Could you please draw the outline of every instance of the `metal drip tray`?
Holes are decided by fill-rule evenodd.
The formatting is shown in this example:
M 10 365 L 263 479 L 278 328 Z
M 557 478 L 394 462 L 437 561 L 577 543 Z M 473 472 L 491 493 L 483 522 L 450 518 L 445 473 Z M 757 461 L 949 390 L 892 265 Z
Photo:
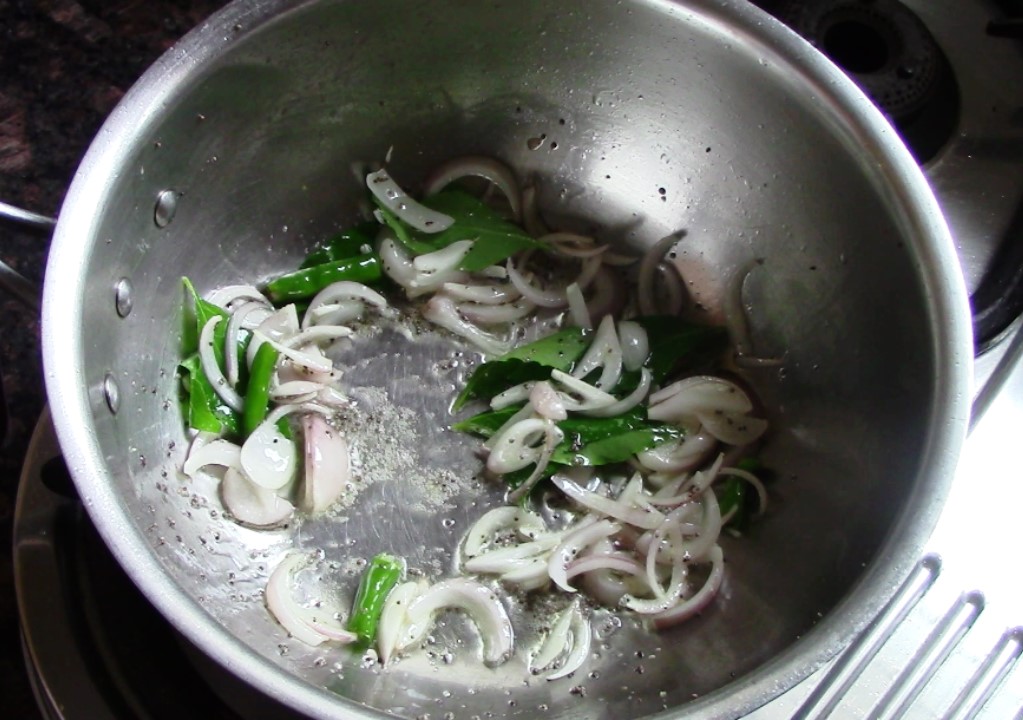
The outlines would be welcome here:
M 791 691 L 749 716 L 756 720 L 854 718 L 869 720 L 894 720 L 898 718 L 958 720 L 1023 719 L 1023 675 L 1018 662 L 1023 650 L 1023 585 L 1015 551 L 1020 542 L 1020 509 L 1023 505 L 1023 472 L 1008 454 L 1018 443 L 1023 421 L 1023 330 L 1017 330 L 1014 339 L 997 353 L 978 362 L 978 376 L 987 377 L 978 401 L 980 414 L 967 441 L 945 509 L 923 556 L 892 602 L 862 635 L 834 660 Z

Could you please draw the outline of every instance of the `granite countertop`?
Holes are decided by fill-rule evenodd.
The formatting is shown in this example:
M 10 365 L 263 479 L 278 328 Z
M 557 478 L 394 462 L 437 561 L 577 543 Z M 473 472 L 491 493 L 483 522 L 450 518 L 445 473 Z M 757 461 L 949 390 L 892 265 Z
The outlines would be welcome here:
M 77 166 L 104 119 L 143 71 L 182 35 L 225 3 L 220 0 L 0 0 L 0 200 L 55 217 Z M 0 718 L 39 718 L 22 662 L 11 554 L 12 523 L 20 468 L 34 426 L 45 401 L 37 315 L 15 301 L 3 297 L 0 308 L 0 360 L 8 414 L 7 432 L 0 450 Z M 0 224 L 0 258 L 35 282 L 41 282 L 48 242 L 46 236 Z

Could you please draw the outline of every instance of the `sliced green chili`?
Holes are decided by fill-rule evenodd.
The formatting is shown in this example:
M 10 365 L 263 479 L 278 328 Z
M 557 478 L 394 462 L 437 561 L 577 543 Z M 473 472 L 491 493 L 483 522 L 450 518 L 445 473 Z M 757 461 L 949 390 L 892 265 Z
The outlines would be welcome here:
M 267 416 L 269 401 L 270 385 L 280 352 L 270 342 L 264 342 L 257 350 L 250 368 L 247 391 L 244 398 L 243 419 L 243 428 L 246 436 L 252 433 Z
M 359 636 L 360 643 L 368 647 L 375 641 L 379 619 L 388 595 L 400 579 L 404 569 L 404 561 L 388 554 L 380 554 L 374 557 L 362 575 L 353 605 L 352 613 L 347 624 L 347 629 Z
M 371 283 L 381 279 L 381 264 L 377 255 L 371 252 L 351 258 L 346 258 L 300 270 L 277 278 L 266 285 L 266 293 L 277 305 L 311 298 L 330 284 L 340 281 L 352 281 L 364 283 Z

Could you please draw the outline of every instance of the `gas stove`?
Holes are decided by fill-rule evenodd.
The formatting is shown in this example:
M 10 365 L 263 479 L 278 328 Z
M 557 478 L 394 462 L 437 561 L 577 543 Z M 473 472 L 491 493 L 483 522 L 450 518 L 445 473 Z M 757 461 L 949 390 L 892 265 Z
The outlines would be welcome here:
M 945 512 L 919 564 L 886 610 L 841 654 L 802 683 L 749 716 L 756 720 L 846 718 L 1023 718 L 1023 585 L 1010 573 L 1018 510 L 1023 504 L 1023 476 L 1001 458 L 1023 422 L 1023 130 L 1023 0 L 757 0 L 757 4 L 803 35 L 851 75 L 890 119 L 924 169 L 950 224 L 974 308 L 978 355 L 973 425 Z M 146 602 L 110 556 L 76 499 L 46 412 L 36 428 L 21 477 L 15 521 L 15 569 L 26 661 L 42 714 L 55 720 L 86 718 L 290 718 L 291 714 L 214 667 L 177 635 Z

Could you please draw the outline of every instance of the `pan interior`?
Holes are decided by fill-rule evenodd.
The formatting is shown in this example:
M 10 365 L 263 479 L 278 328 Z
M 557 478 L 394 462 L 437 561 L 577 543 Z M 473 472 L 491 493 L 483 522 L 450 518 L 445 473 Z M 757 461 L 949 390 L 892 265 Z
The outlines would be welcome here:
M 930 447 L 940 380 L 932 281 L 923 271 L 927 240 L 907 209 L 907 195 L 891 190 L 887 150 L 861 142 L 855 120 L 749 28 L 697 4 L 378 2 L 303 3 L 267 21 L 255 3 L 189 38 L 180 54 L 155 69 L 115 119 L 133 140 L 105 150 L 122 160 L 96 199 L 95 234 L 83 257 L 81 297 L 69 296 L 86 388 L 100 388 L 108 372 L 121 386 L 120 409 L 112 415 L 98 392 L 90 395 L 89 433 L 107 472 L 75 479 L 88 497 L 101 485 L 113 489 L 131 532 L 134 574 L 163 573 L 223 632 L 282 670 L 272 693 L 290 699 L 295 679 L 352 701 L 410 717 L 474 716 L 637 717 L 686 704 L 742 680 L 807 634 L 851 593 L 900 519 L 930 491 Z M 309 648 L 287 637 L 268 615 L 261 594 L 268 575 L 285 552 L 297 547 L 320 553 L 304 579 L 342 590 L 353 586 L 357 563 L 380 549 L 405 553 L 437 572 L 449 572 L 457 539 L 496 494 L 478 480 L 472 441 L 446 430 L 461 348 L 441 333 L 425 332 L 416 342 L 379 330 L 352 354 L 336 349 L 366 415 L 360 459 L 377 474 L 329 515 L 264 533 L 226 521 L 214 486 L 188 482 L 177 472 L 186 446 L 176 374 L 182 329 L 182 275 L 203 291 L 293 269 L 313 244 L 366 211 L 360 171 L 389 155 L 391 174 L 413 191 L 439 162 L 469 153 L 499 157 L 538 188 L 540 206 L 552 227 L 593 232 L 623 252 L 639 253 L 670 231 L 686 231 L 676 259 L 700 318 L 720 323 L 724 297 L 753 263 L 742 290 L 757 354 L 784 357 L 783 367 L 751 371 L 748 378 L 764 400 L 774 429 L 762 459 L 778 472 L 770 513 L 744 538 L 726 541 L 727 584 L 710 612 L 672 631 L 655 636 L 613 612 L 597 618 L 597 657 L 572 679 L 552 684 L 528 676 L 521 655 L 495 671 L 476 662 L 472 631 L 452 615 L 436 635 L 436 648 L 381 672 L 345 650 Z M 119 318 L 110 291 L 123 276 L 134 285 L 134 309 Z M 156 197 L 169 188 L 177 201 L 172 221 L 161 227 L 153 220 Z M 209 57 L 188 70 L 188 49 L 201 43 Z M 133 125 L 127 117 L 155 96 Z

